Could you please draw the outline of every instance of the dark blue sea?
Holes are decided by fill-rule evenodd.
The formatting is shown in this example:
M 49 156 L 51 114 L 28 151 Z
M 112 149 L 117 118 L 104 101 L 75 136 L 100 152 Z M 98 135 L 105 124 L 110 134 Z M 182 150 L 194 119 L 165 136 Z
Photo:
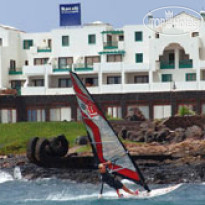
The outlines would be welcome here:
M 205 205 L 205 184 L 182 184 L 179 188 L 172 192 L 166 195 L 160 196 L 154 198 L 144 199 L 126 198 L 122 199 L 118 199 L 114 191 L 106 186 L 103 197 L 104 198 L 98 199 L 98 195 L 100 187 L 100 185 L 85 184 L 81 184 L 66 180 L 52 179 L 40 179 L 33 181 L 28 181 L 22 178 L 18 174 L 14 177 L 13 175 L 0 171 L 0 205 L 68 205 L 125 205 L 123 204 L 130 205 Z M 166 187 L 170 185 L 151 185 L 153 189 Z M 127 186 L 131 188 L 136 189 L 136 185 L 126 182 Z

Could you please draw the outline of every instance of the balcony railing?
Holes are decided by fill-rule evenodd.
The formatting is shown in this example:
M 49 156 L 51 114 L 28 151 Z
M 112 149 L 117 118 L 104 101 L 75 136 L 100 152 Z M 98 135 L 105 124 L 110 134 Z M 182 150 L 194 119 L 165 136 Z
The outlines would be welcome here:
M 93 65 L 89 64 L 74 64 L 74 70 L 79 72 L 80 71 L 93 71 Z
M 109 41 L 111 42 L 105 42 L 103 46 L 104 46 L 104 49 L 117 49 L 118 47 L 118 42 L 113 42 Z
M 165 62 L 161 61 L 160 64 L 160 69 L 175 69 L 175 65 L 174 61 Z
M 63 66 L 62 65 L 58 67 L 57 66 L 53 66 L 54 68 L 53 67 L 53 72 L 66 72 L 70 71 L 68 72 L 72 71 L 72 64 Z
M 38 53 L 47 52 L 52 52 L 52 49 L 49 47 L 41 47 L 43 48 L 39 47 L 38 46 L 37 51 Z
M 22 69 L 16 69 L 18 70 L 11 68 L 9 70 L 9 75 L 22 75 L 24 73 L 20 70 Z
M 193 62 L 190 58 L 190 60 L 180 60 L 179 63 L 179 68 L 193 68 Z

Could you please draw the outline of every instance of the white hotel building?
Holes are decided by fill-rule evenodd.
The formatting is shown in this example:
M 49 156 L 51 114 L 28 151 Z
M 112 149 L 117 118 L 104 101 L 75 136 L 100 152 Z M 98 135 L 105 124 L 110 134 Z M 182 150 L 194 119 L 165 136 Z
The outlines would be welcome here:
M 53 96 L 74 95 L 69 74 L 70 70 L 76 72 L 84 82 L 91 94 L 105 96 L 109 94 L 116 95 L 139 95 L 155 93 L 169 93 L 201 91 L 205 90 L 205 22 L 202 20 L 183 12 L 173 18 L 180 20 L 190 20 L 195 22 L 197 26 L 197 30 L 188 32 L 186 24 L 180 31 L 176 24 L 171 26 L 167 21 L 158 27 L 158 32 L 155 32 L 143 25 L 127 25 L 119 29 L 114 29 L 111 25 L 100 22 L 96 22 L 77 27 L 62 27 L 47 33 L 26 33 L 11 27 L 4 26 L 0 26 L 0 89 L 2 93 L 9 93 L 10 89 L 16 89 L 19 96 L 23 98 L 35 96 Z M 73 115 L 70 106 L 63 106 L 60 110 L 52 109 L 48 110 L 50 118 L 45 118 L 46 112 L 42 106 L 34 111 L 28 108 L 25 119 L 32 121 L 39 121 L 52 120 L 52 115 L 54 120 L 71 120 Z M 153 112 L 150 116 L 150 106 L 141 102 L 138 106 L 147 118 L 161 118 L 169 116 L 177 112 L 172 110 L 170 99 L 164 104 L 159 99 L 155 105 L 152 105 Z M 11 110 L 0 104 L 2 122 L 14 122 L 19 120 L 17 118 L 18 112 L 13 104 Z M 123 115 L 121 106 L 114 107 L 107 105 L 107 112 L 115 117 L 121 117 L 127 115 L 125 110 Z M 198 111 L 205 112 L 205 104 L 201 103 Z M 134 97 L 130 106 L 126 105 L 126 109 L 135 105 L 134 100 L 137 102 L 137 97 Z M 195 103 L 188 103 L 189 106 L 194 109 Z M 177 35 L 163 35 L 162 33 L 173 34 Z M 60 113 L 60 117 L 56 117 L 56 113 Z M 0 101 L 6 95 L 1 95 Z M 181 104 L 187 103 L 180 100 Z M 176 34 L 185 33 L 182 35 Z

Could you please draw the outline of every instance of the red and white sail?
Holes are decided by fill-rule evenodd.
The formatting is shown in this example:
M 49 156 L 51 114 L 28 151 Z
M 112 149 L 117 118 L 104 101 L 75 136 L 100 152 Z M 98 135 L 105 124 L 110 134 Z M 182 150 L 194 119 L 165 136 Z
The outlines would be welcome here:
M 71 72 L 70 74 L 72 80 L 73 88 L 76 94 L 77 101 L 82 115 L 82 119 L 86 127 L 93 149 L 94 153 L 97 157 L 99 163 L 103 163 L 109 160 L 113 162 L 109 168 L 112 172 L 122 176 L 123 177 L 131 180 L 142 185 L 145 189 L 150 190 L 144 182 L 144 178 L 137 166 L 132 159 L 124 146 L 114 131 L 102 112 L 98 107 L 96 103 L 87 90 L 79 78 L 75 73 Z

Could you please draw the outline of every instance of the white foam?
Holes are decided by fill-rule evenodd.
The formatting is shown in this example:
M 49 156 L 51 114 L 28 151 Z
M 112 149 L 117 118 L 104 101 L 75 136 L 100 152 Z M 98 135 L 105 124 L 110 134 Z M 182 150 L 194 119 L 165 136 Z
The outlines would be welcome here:
M 98 199 L 99 195 L 99 193 L 88 194 L 75 196 L 63 193 L 60 193 L 56 194 L 50 194 L 46 199 L 46 200 L 51 201 L 68 201 L 85 200 L 93 200 Z M 103 198 L 110 199 L 118 199 L 116 192 L 112 191 L 107 192 L 103 193 Z
M 122 182 L 124 184 L 135 184 L 135 183 L 129 180 L 125 179 L 123 179 Z
M 22 176 L 21 172 L 20 167 L 15 167 L 14 170 L 14 179 L 19 180 L 23 179 L 22 178 Z
M 12 181 L 13 179 L 13 177 L 9 174 L 5 172 L 1 171 L 0 172 L 0 183 L 4 183 L 8 181 Z

